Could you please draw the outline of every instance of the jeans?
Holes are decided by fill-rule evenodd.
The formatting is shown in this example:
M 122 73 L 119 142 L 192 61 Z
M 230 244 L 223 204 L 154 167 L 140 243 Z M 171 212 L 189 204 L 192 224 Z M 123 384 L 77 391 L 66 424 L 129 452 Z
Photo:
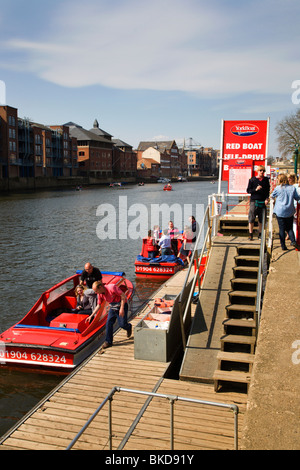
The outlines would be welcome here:
M 110 344 L 114 343 L 113 342 L 113 327 L 116 320 L 117 318 L 118 320 L 119 326 L 127 331 L 131 328 L 131 326 L 128 322 L 127 319 L 128 307 L 128 303 L 125 303 L 124 308 L 124 315 L 123 317 L 119 316 L 119 312 L 120 306 L 116 308 L 114 308 L 110 307 L 106 324 L 106 341 Z
M 289 236 L 289 238 L 292 244 L 296 242 L 295 237 L 293 229 L 293 216 L 288 218 L 278 217 L 277 215 L 277 219 L 279 228 L 279 236 L 282 249 L 283 248 L 285 248 L 285 237 L 286 237 L 285 233 L 287 232 Z

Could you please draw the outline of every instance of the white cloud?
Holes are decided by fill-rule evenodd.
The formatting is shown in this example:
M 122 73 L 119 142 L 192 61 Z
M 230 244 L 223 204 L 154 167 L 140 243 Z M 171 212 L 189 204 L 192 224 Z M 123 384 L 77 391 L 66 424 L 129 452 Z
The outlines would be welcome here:
M 74 0 L 65 2 L 58 16 L 53 17 L 50 29 L 42 34 L 39 42 L 26 39 L 11 38 L 7 43 L 10 50 L 26 54 L 27 70 L 50 82 L 67 87 L 79 87 L 99 84 L 110 88 L 127 89 L 173 90 L 195 93 L 203 97 L 216 97 L 247 92 L 266 93 L 283 93 L 290 88 L 291 81 L 298 78 L 298 62 L 295 57 L 297 51 L 292 41 L 287 52 L 288 29 L 283 39 L 281 34 L 276 39 L 276 32 L 273 28 L 285 21 L 279 10 L 275 19 L 276 4 L 270 19 L 269 0 L 253 1 L 253 6 L 260 5 L 259 11 L 244 6 L 226 9 L 220 0 L 212 0 L 208 6 L 206 1 L 192 0 L 154 0 L 147 2 L 132 0 L 121 1 L 89 0 L 84 3 Z M 262 18 L 269 20 L 264 26 Z M 294 5 L 294 0 L 288 0 Z

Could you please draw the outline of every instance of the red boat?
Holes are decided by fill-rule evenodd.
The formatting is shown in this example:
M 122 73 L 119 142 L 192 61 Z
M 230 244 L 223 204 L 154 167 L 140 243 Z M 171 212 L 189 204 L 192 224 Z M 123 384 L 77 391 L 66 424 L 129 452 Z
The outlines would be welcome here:
M 77 366 L 99 347 L 99 340 L 105 326 L 108 312 L 107 302 L 102 303 L 102 307 L 91 323 L 87 321 L 88 315 L 69 313 L 71 309 L 75 309 L 77 301 L 73 290 L 80 283 L 81 270 L 77 273 L 44 292 L 39 299 L 23 319 L 0 335 L 0 364 L 12 367 L 26 366 L 32 368 L 45 368 L 49 370 L 71 370 Z M 102 272 L 102 279 L 104 284 L 115 284 L 123 290 L 129 301 L 133 294 L 133 284 L 124 277 L 124 273 L 118 272 Z
M 140 255 L 138 255 L 135 261 L 135 273 L 137 277 L 143 277 L 159 279 L 167 279 L 174 275 L 177 271 L 181 270 L 184 266 L 184 261 L 174 255 L 166 256 L 165 257 L 157 256 L 150 260 L 148 257 L 148 252 L 146 244 L 148 238 L 144 238 L 143 241 L 142 250 Z M 175 239 L 171 241 L 176 244 L 178 253 L 182 243 L 182 239 Z

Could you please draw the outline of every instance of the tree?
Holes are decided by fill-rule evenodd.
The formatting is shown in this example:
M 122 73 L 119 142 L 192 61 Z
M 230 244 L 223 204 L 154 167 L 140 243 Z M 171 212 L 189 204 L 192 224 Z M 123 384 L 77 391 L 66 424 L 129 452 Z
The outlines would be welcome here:
M 293 154 L 294 156 L 295 148 L 296 144 L 300 145 L 300 109 L 298 109 L 295 114 L 292 114 L 284 118 L 276 125 L 275 129 L 278 135 L 277 139 L 278 143 L 278 148 L 281 154 L 285 157 L 289 156 L 290 159 Z

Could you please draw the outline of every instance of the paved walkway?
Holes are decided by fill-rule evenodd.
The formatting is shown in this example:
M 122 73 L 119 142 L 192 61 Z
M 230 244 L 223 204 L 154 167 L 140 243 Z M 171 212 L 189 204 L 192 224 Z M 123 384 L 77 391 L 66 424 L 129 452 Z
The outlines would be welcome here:
M 243 437 L 241 447 L 247 450 L 300 450 L 300 430 L 299 426 L 300 408 L 299 392 L 300 388 L 300 253 L 291 248 L 285 252 L 281 250 L 277 230 L 276 230 L 269 275 L 265 292 L 253 373 L 249 392 Z

